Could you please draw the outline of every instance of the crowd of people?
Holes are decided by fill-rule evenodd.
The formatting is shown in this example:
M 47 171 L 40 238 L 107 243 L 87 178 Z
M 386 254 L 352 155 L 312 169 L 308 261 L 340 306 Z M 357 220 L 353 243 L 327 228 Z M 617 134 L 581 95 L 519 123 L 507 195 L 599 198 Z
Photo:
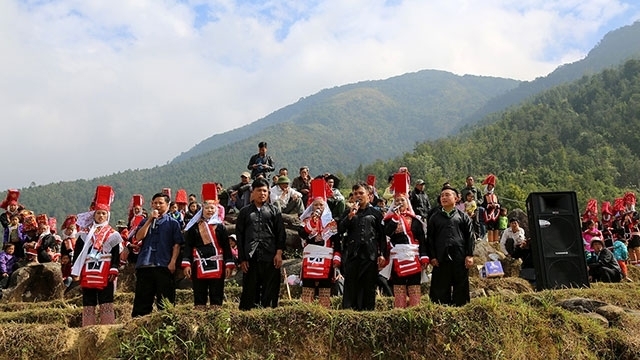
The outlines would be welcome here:
M 76 283 L 82 288 L 83 325 L 108 324 L 115 322 L 113 304 L 116 281 L 120 267 L 128 262 L 135 263 L 136 283 L 132 317 L 150 314 L 154 303 L 160 311 L 168 302 L 176 303 L 175 271 L 181 271 L 192 280 L 195 309 L 217 308 L 224 302 L 224 282 L 236 271 L 242 272 L 242 291 L 239 308 L 243 310 L 278 306 L 286 237 L 283 214 L 299 217 L 303 254 L 301 274 L 302 302 L 318 301 L 324 307 L 331 308 L 330 295 L 337 280 L 342 284 L 342 309 L 374 310 L 377 288 L 394 297 L 394 307 L 419 306 L 422 297 L 421 284 L 428 279 L 427 270 L 431 269 L 430 299 L 437 303 L 460 306 L 469 302 L 469 269 L 474 265 L 473 254 L 476 241 L 485 237 L 509 257 L 522 259 L 523 265 L 532 267 L 529 241 L 516 218 L 507 218 L 507 209 L 500 205 L 496 192 L 496 176 L 490 173 L 483 181 L 484 191 L 476 188 L 473 176 L 467 176 L 465 186 L 459 191 L 449 183 L 443 184 L 433 206 L 425 190 L 425 180 L 412 181 L 409 169 L 402 167 L 388 178 L 388 184 L 381 197 L 377 192 L 374 175 L 353 185 L 347 197 L 338 190 L 340 179 L 328 172 L 311 178 L 309 166 L 300 166 L 298 175 L 291 181 L 286 167 L 275 173 L 274 161 L 267 153 L 267 142 L 259 142 L 257 154 L 252 156 L 238 183 L 226 189 L 219 183 L 202 183 L 200 198 L 180 188 L 172 200 L 171 189 L 165 188 L 152 196 L 148 210 L 140 193 L 131 195 L 127 220 L 119 220 L 114 229 L 110 224 L 110 205 L 115 195 L 111 186 L 99 185 L 87 212 L 68 215 L 57 233 L 56 219 L 29 211 L 19 203 L 19 190 L 10 190 L 0 206 L 6 210 L 0 217 L 4 230 L 4 250 L 0 255 L 0 287 L 8 287 L 11 273 L 19 267 L 37 263 L 60 262 L 65 286 Z M 630 193 L 617 200 L 612 208 L 608 202 L 602 204 L 602 218 L 598 219 L 597 202 L 591 199 L 583 216 L 586 255 L 591 281 L 620 281 L 628 278 L 625 264 L 640 265 L 640 233 L 634 195 Z M 237 217 L 234 234 L 227 230 L 224 219 L 228 213 Z

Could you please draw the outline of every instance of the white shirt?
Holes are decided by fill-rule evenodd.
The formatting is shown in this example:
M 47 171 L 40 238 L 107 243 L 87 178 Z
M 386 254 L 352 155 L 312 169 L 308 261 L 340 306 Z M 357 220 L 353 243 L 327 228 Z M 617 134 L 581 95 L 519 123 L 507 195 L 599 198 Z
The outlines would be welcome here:
M 279 185 L 274 185 L 270 190 L 270 197 L 271 203 L 275 204 L 278 200 L 282 204 L 287 205 L 293 195 L 297 196 L 297 198 L 301 198 L 302 194 L 296 190 L 290 187 L 287 188 L 285 192 L 281 189 Z
M 518 227 L 518 232 L 514 233 L 510 225 L 503 233 L 500 240 L 500 247 L 503 253 L 507 254 L 506 247 L 505 249 L 506 240 L 511 237 L 514 241 L 514 246 L 517 246 L 521 244 L 526 240 L 524 230 L 523 228 Z

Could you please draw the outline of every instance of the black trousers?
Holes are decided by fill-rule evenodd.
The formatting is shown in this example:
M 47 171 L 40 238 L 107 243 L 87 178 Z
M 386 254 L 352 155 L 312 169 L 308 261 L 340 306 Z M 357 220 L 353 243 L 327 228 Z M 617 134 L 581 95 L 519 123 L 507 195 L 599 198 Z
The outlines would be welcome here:
M 113 303 L 114 299 L 114 282 L 108 282 L 104 289 L 98 289 L 82 288 L 82 300 L 83 306 L 95 306 L 99 304 L 109 303 Z
M 132 313 L 132 317 L 144 316 L 152 312 L 154 299 L 158 310 L 162 310 L 164 307 L 161 300 L 165 298 L 175 305 L 176 292 L 174 275 L 165 267 L 145 267 L 136 270 L 136 286 Z
M 378 276 L 378 269 L 377 262 L 367 259 L 357 258 L 347 259 L 344 264 L 343 269 L 344 282 L 343 309 L 351 309 L 359 311 L 366 310 L 375 310 L 376 287 Z
M 193 289 L 194 305 L 206 305 L 208 299 L 211 305 L 222 305 L 224 297 L 224 277 L 217 279 L 193 279 Z
M 469 274 L 468 270 L 464 265 L 464 258 L 462 261 L 458 260 L 439 262 L 439 266 L 433 268 L 429 295 L 431 300 L 435 303 L 458 306 L 462 306 L 470 301 L 470 295 Z
M 281 280 L 281 273 L 280 269 L 276 269 L 272 261 L 259 261 L 252 258 L 249 262 L 249 268 L 248 272 L 243 274 L 243 284 L 239 307 L 240 310 L 249 310 L 256 307 L 270 307 L 275 308 L 278 304 Z
M 596 264 L 598 265 L 589 266 L 589 274 L 594 282 L 602 282 L 611 283 L 620 282 L 622 279 L 622 274 L 618 271 L 614 269 L 601 266 L 602 265 Z

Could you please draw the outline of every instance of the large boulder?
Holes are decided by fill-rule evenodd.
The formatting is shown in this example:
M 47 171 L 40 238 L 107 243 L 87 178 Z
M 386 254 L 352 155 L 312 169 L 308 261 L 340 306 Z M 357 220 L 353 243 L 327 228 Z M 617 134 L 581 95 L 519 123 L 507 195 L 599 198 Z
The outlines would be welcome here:
M 298 234 L 298 229 L 301 223 L 298 216 L 295 215 L 283 214 L 283 221 L 285 226 L 286 238 L 286 248 L 289 250 L 302 250 L 302 245 L 301 240 Z M 236 226 L 237 214 L 227 214 L 225 218 L 225 225 L 229 234 L 235 234 L 235 230 Z
M 46 263 L 42 264 L 31 264 L 17 269 L 12 275 L 9 288 L 2 291 L 2 302 L 30 302 L 58 300 L 63 299 L 66 288 L 63 283 L 61 268 L 59 263 Z

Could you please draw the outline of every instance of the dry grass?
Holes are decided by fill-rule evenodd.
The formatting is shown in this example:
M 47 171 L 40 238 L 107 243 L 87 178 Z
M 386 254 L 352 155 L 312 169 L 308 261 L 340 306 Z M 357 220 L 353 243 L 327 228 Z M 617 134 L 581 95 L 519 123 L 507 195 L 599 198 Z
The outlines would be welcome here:
M 404 310 L 392 309 L 392 298 L 378 298 L 375 311 L 361 313 L 339 309 L 340 298 L 332 298 L 333 310 L 326 310 L 315 304 L 304 304 L 297 300 L 284 299 L 277 309 L 258 309 L 247 312 L 237 310 L 238 288 L 228 288 L 225 305 L 218 311 L 193 312 L 191 291 L 178 291 L 178 307 L 133 320 L 130 316 L 133 294 L 124 292 L 116 297 L 117 325 L 80 328 L 81 311 L 79 298 L 56 302 L 3 304 L 0 308 L 0 359 L 172 359 L 176 358 L 203 359 L 431 359 L 435 358 L 466 359 L 558 359 L 639 359 L 640 354 L 640 269 L 634 268 L 629 272 L 635 283 L 595 284 L 589 289 L 569 289 L 534 292 L 526 281 L 514 278 L 484 280 L 473 277 L 472 288 L 483 290 L 491 296 L 475 298 L 465 307 L 455 308 L 432 304 L 425 295 L 421 307 Z M 608 326 L 584 314 L 571 312 L 557 305 L 558 301 L 580 296 L 601 301 L 630 310 Z

